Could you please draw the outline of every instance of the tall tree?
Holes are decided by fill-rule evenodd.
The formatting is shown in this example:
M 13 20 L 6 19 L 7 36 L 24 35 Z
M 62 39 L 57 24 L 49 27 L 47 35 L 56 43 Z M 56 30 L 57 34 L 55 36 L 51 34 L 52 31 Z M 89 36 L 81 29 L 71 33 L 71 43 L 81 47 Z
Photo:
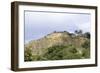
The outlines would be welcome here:
M 75 32 L 77 35 L 81 35 L 82 34 L 82 30 L 75 30 Z
M 90 39 L 90 32 L 86 32 L 85 34 L 84 32 L 84 36 L 89 39 Z

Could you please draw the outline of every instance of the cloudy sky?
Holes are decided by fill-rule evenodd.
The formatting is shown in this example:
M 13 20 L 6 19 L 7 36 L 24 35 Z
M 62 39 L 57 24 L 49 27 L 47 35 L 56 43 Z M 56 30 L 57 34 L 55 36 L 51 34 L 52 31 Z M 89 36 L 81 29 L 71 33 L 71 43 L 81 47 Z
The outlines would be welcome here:
M 25 11 L 25 29 L 24 27 L 25 31 L 25 43 L 31 40 L 35 40 L 40 38 L 54 31 L 62 31 L 75 32 L 73 31 L 81 29 L 83 32 L 90 32 L 90 21 L 91 23 L 90 19 L 91 21 L 90 17 L 91 19 L 90 15 L 91 16 L 90 14 L 86 14 L 72 13 L 66 13 L 68 12 L 64 13 L 58 13 L 54 12 L 56 13 L 50 12 L 39 12 L 29 11 Z

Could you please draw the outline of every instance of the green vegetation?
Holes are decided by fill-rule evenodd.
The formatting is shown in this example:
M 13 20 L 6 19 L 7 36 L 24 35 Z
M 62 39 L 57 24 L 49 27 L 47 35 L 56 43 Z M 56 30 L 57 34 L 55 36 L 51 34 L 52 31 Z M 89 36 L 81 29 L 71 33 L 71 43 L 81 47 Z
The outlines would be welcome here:
M 85 42 L 83 45 L 83 48 L 80 48 L 83 50 L 79 50 L 83 53 L 79 53 L 78 49 L 76 48 L 75 47 L 75 46 L 70 45 L 66 46 L 60 45 L 54 46 L 47 48 L 48 51 L 42 55 L 32 55 L 32 54 L 31 50 L 29 50 L 25 51 L 25 61 L 33 61 L 46 60 L 58 60 L 71 59 L 78 59 L 89 58 L 90 54 L 89 53 L 89 47 L 88 45 L 87 47 Z M 84 48 L 85 47 L 87 48 Z
M 48 48 L 48 52 L 44 54 L 44 57 L 48 60 L 58 60 L 69 59 L 73 59 L 71 58 L 76 59 L 78 58 L 77 53 L 77 51 L 75 47 L 68 45 L 70 46 L 66 46 L 60 45 L 62 46 L 55 46 Z
M 45 38 L 44 36 L 44 38 L 39 40 L 37 44 L 36 40 L 35 43 L 31 43 L 31 45 L 29 44 L 25 49 L 24 57 L 25 59 L 23 60 L 28 61 L 39 61 L 54 60 L 64 60 L 68 59 L 66 60 L 71 59 L 83 59 L 90 58 L 90 34 L 91 33 L 87 32 L 83 34 L 82 31 L 83 30 L 76 30 L 75 33 L 69 33 L 66 31 L 63 32 L 65 33 L 58 32 L 62 34 L 62 35 L 52 39 L 52 38 L 49 37 L 49 41 L 48 42 L 48 37 Z M 37 45 L 33 47 L 37 47 L 38 48 L 33 48 L 32 49 L 33 45 Z M 51 44 L 53 45 L 48 47 L 48 45 L 49 45 Z M 54 33 L 56 34 L 57 32 L 55 31 Z M 47 35 L 49 36 L 52 34 Z M 77 35 L 74 34 L 76 33 Z M 73 36 L 75 37 L 72 37 Z M 60 43 L 57 43 L 58 42 Z M 47 47 L 44 47 L 45 46 Z
M 82 47 L 86 49 L 90 48 L 90 42 L 91 41 L 87 40 L 82 44 Z
M 24 60 L 27 61 L 32 61 L 33 59 L 32 50 L 30 49 L 26 49 L 24 54 L 25 58 Z

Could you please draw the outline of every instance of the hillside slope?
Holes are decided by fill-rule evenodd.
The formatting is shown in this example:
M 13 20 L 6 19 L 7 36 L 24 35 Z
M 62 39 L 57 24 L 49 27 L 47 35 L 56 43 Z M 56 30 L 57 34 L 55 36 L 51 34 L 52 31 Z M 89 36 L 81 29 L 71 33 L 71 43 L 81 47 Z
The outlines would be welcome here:
M 37 40 L 33 40 L 26 44 L 25 45 L 25 61 L 29 61 L 40 60 L 52 60 L 67 59 L 75 59 L 73 58 L 77 59 L 84 58 L 89 58 L 89 53 L 88 51 L 88 55 L 85 56 L 87 57 L 81 56 L 84 55 L 83 50 L 84 52 L 86 48 L 84 48 L 84 43 L 89 42 L 89 39 L 86 38 L 82 36 L 76 36 L 75 34 L 71 34 L 67 32 L 54 32 L 50 34 L 49 33 L 46 37 L 45 35 L 44 37 Z M 57 57 L 53 59 L 54 56 L 59 56 L 59 55 L 63 57 L 61 58 L 59 58 Z M 86 47 L 89 48 L 89 47 L 90 46 Z M 51 54 L 50 52 L 51 49 Z M 58 53 L 61 52 L 63 53 Z M 87 50 L 89 51 L 89 49 Z M 76 55 L 78 56 L 75 56 Z M 74 56 L 76 57 L 73 57 Z

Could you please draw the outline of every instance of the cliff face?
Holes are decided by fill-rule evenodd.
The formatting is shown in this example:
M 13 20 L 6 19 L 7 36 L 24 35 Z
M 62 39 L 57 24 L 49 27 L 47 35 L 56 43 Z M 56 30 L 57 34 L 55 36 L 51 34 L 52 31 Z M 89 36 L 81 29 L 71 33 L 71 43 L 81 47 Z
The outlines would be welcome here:
M 32 50 L 32 54 L 35 55 L 42 55 L 42 54 L 47 52 L 47 48 L 58 45 L 62 45 L 66 46 L 69 45 L 73 45 L 77 48 L 81 48 L 80 47 L 87 39 L 88 41 L 88 39 L 81 36 L 77 36 L 70 34 L 66 32 L 54 32 L 50 34 L 49 33 L 46 37 L 45 35 L 44 37 L 37 40 L 30 41 L 28 44 L 25 44 L 25 50 L 30 49 Z

